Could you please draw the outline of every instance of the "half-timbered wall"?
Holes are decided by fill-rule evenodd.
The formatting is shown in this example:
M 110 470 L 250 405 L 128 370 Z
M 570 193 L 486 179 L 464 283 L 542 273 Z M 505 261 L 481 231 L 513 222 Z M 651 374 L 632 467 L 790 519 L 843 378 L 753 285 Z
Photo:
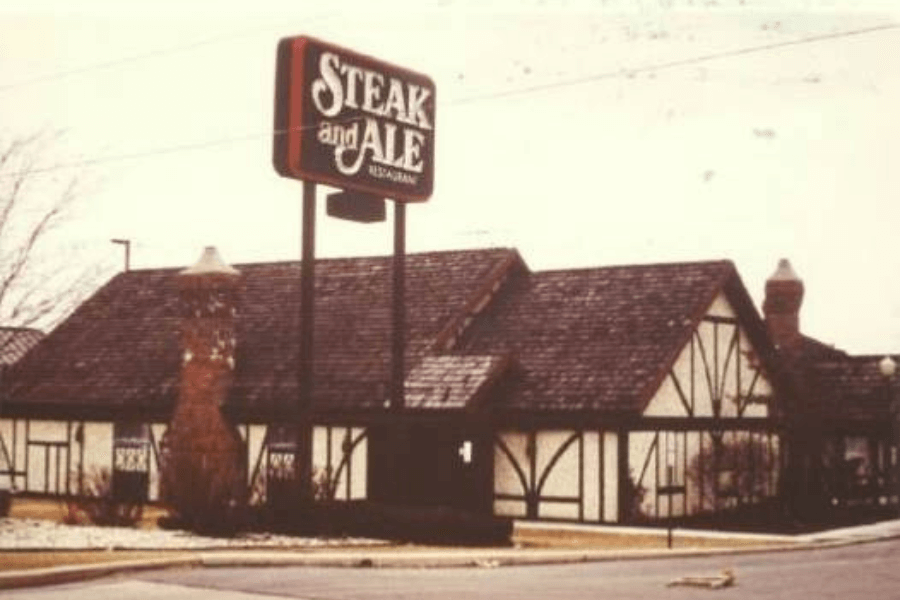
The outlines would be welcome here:
M 545 431 L 511 431 L 498 433 L 495 439 L 494 480 L 494 513 L 498 515 L 534 519 L 557 519 L 593 522 L 614 522 L 618 520 L 618 438 L 616 433 L 607 431 L 549 430 Z
M 0 424 L 0 486 L 10 487 L 23 492 L 63 496 L 68 494 L 77 495 L 88 489 L 89 480 L 103 471 L 112 472 L 116 454 L 114 423 L 104 422 L 54 421 L 23 419 L 1 419 Z M 361 499 L 366 497 L 367 451 L 364 428 L 357 427 L 320 426 L 313 429 L 313 464 L 322 484 L 327 485 L 332 497 L 339 500 Z M 257 500 L 264 500 L 265 494 L 253 489 L 264 484 L 264 466 L 267 451 L 266 440 L 267 427 L 263 425 L 243 425 L 238 428 L 247 446 L 248 458 L 248 483 Z M 159 500 L 159 478 L 160 444 L 166 429 L 166 423 L 149 424 L 148 497 L 150 501 Z
M 759 425 L 769 416 L 772 387 L 746 334 L 726 298 L 719 296 L 696 329 L 644 412 L 645 417 L 672 418 L 673 426 L 633 432 L 629 434 L 629 471 L 640 496 L 639 512 L 642 517 L 657 518 L 720 510 L 758 501 L 775 495 L 777 489 L 779 438 L 771 431 Z
M 367 450 L 366 429 L 359 426 L 314 426 L 312 439 L 313 449 L 312 464 L 318 497 L 346 501 L 367 498 Z M 240 429 L 247 443 L 249 463 L 248 483 L 251 493 L 251 502 L 259 503 L 267 501 L 268 479 L 280 475 L 293 474 L 294 447 L 291 442 L 285 443 L 278 438 L 277 429 L 261 425 L 250 425 Z
M 533 519 L 558 519 L 588 522 L 652 519 L 721 510 L 773 497 L 777 492 L 779 437 L 766 425 L 773 390 L 753 347 L 724 294 L 715 299 L 645 409 L 648 424 L 625 432 L 597 430 L 547 430 L 498 432 L 495 441 L 494 512 L 499 515 Z M 620 463 L 620 442 L 628 453 Z
M 357 427 L 331 426 L 320 426 L 313 429 L 313 473 L 317 475 L 319 484 L 329 486 L 324 494 L 331 499 L 342 500 L 365 499 L 367 487 L 367 446 L 365 436 L 365 429 Z
M 0 434 L 2 441 L 0 452 L 0 483 L 22 492 L 51 495 L 78 495 L 89 489 L 91 483 L 104 472 L 111 473 L 116 467 L 115 425 L 107 422 L 57 421 L 30 419 L 0 419 Z M 165 424 L 152 424 L 147 431 L 149 435 L 146 460 L 137 461 L 146 467 L 149 481 L 147 497 L 152 501 L 159 498 L 158 441 L 165 430 Z M 129 458 L 123 453 L 119 455 L 119 461 Z M 119 464 L 118 468 L 129 468 Z

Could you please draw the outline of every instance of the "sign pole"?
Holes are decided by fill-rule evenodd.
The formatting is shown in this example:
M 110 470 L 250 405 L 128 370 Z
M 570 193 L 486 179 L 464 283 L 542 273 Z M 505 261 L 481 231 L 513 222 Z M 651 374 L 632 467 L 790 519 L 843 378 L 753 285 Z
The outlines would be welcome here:
M 673 494 L 669 492 L 668 497 L 668 508 L 667 531 L 667 548 L 671 549 L 673 545 L 673 518 L 672 514 Z M 667 486 L 673 486 L 673 466 L 667 464 Z
M 405 403 L 404 376 L 405 340 L 405 230 L 406 226 L 405 213 L 405 203 L 394 201 L 394 249 L 392 271 L 393 278 L 392 293 L 392 329 L 391 352 L 391 406 L 394 411 L 402 411 Z M 408 432 L 405 423 L 401 420 L 396 422 L 398 428 L 395 435 L 394 446 L 396 464 L 401 465 L 408 458 L 409 448 Z M 409 489 L 408 474 L 405 469 L 397 469 L 397 494 L 401 504 L 409 503 Z
M 302 499 L 312 501 L 312 444 L 314 253 L 315 184 L 324 184 L 343 190 L 329 197 L 327 213 L 364 222 L 381 221 L 385 214 L 383 198 L 394 200 L 394 237 L 391 350 L 387 407 L 394 412 L 404 408 L 405 296 L 405 203 L 426 201 L 433 193 L 436 90 L 431 77 L 307 36 L 282 37 L 277 46 L 274 129 L 272 161 L 277 174 L 304 182 L 299 371 L 297 417 L 296 473 Z M 407 450 L 409 434 L 399 427 L 397 450 Z M 408 496 L 408 481 L 397 494 Z
M 391 404 L 396 409 L 403 409 L 405 402 L 404 391 L 405 317 L 405 231 L 406 227 L 405 202 L 394 202 L 394 244 L 393 267 L 392 320 L 392 358 L 391 381 Z
M 313 389 L 314 297 L 315 263 L 315 217 L 316 183 L 303 180 L 302 229 L 302 247 L 300 281 L 300 320 L 298 401 L 297 442 L 295 453 L 295 471 L 300 499 L 304 504 L 312 500 L 312 411 Z

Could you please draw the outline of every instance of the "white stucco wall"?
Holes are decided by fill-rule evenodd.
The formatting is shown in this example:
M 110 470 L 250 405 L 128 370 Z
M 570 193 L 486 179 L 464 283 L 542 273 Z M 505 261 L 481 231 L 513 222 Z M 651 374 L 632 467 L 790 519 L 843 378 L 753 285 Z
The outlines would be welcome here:
M 512 461 L 501 449 L 499 444 L 495 444 L 494 453 L 494 493 L 498 495 L 524 496 L 526 491 L 523 487 Z M 515 462 L 524 472 L 526 480 L 530 477 L 528 469 L 529 461 L 527 453 L 527 445 L 528 435 L 523 432 L 511 431 L 498 433 L 498 437 L 506 446 Z M 526 505 L 525 500 L 498 499 L 494 501 L 494 513 L 501 516 L 520 517 L 526 517 Z
M 354 500 L 367 498 L 368 444 L 365 438 L 356 445 L 352 457 L 351 469 L 348 474 L 351 478 L 351 490 L 349 499 Z M 351 428 L 352 439 L 355 439 L 364 433 L 363 428 Z
M 568 501 L 541 500 L 538 509 L 538 518 L 578 519 L 580 515 L 578 501 L 581 494 L 579 483 L 579 442 L 577 432 L 569 430 L 536 432 L 536 486 L 543 484 L 539 491 L 542 497 L 569 499 Z M 556 463 L 550 464 L 556 455 Z
M 254 502 L 261 499 L 264 494 L 263 484 L 265 474 L 256 472 L 256 469 L 265 470 L 265 461 L 262 455 L 263 446 L 266 434 L 267 426 L 255 424 L 252 424 L 242 429 L 246 431 L 246 441 L 248 453 L 248 466 L 247 470 L 248 484 L 252 486 L 250 492 L 250 501 Z M 254 479 L 255 475 L 259 480 L 258 486 Z
M 601 461 L 601 454 L 602 434 L 594 431 L 589 431 L 582 434 L 584 449 L 584 494 L 583 498 L 584 504 L 584 516 L 587 521 L 601 521 L 601 487 L 603 483 L 603 477 Z
M 160 498 L 160 472 L 157 459 L 158 455 L 161 450 L 160 446 L 169 424 L 163 423 L 155 423 L 151 425 L 151 438 L 154 448 L 151 448 L 149 484 L 148 497 L 150 501 L 158 501 Z
M 114 429 L 112 423 L 106 422 L 87 422 L 83 424 L 84 456 L 83 471 L 86 479 L 96 475 L 102 469 L 112 470 L 112 453 Z
M 736 313 L 725 295 L 721 293 L 714 299 L 706 313 L 709 316 L 728 318 L 736 318 Z
M 16 435 L 13 433 L 19 429 L 19 424 L 10 419 L 0 419 L 0 438 L 2 438 L 6 451 L 5 453 L 0 453 L 0 471 L 10 471 L 9 475 L 0 475 L 0 489 L 10 489 L 18 487 L 18 481 L 14 473 L 17 467 L 21 468 L 23 458 L 19 459 L 17 455 L 18 445 L 14 442 Z
M 543 478 L 543 485 L 540 491 L 543 496 L 568 497 L 580 497 L 579 478 L 579 440 L 575 431 L 547 431 L 536 433 L 536 461 L 537 469 L 536 476 L 538 485 Z M 555 464 L 550 469 L 550 462 L 559 451 L 563 452 L 557 456 Z
M 25 442 L 27 433 L 27 421 L 19 419 L 14 422 L 14 428 L 15 434 L 14 439 L 15 443 L 15 447 L 11 452 L 14 456 L 17 471 L 24 471 L 26 448 Z M 16 489 L 24 489 L 25 476 L 17 476 Z
M 603 515 L 606 522 L 619 522 L 619 501 L 618 494 L 620 478 L 618 460 L 618 434 L 613 432 L 603 432 L 604 452 L 604 497 L 603 501 L 604 507 Z

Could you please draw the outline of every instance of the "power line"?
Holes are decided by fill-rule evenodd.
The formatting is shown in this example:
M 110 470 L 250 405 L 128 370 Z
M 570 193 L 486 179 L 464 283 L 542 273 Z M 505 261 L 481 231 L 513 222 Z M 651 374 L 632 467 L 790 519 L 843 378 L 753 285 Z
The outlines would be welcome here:
M 891 30 L 900 28 L 899 23 L 891 23 L 866 28 L 813 36 L 798 39 L 746 47 L 682 59 L 594 74 L 573 79 L 460 98 L 446 102 L 448 106 L 458 106 L 479 102 L 548 91 L 556 89 L 586 84 L 627 74 L 652 72 L 693 65 L 740 56 L 761 53 L 784 48 Z M 204 149 L 285 134 L 289 131 L 268 131 L 199 142 L 164 147 L 138 152 L 104 156 L 33 169 L 29 171 L 28 175 L 115 162 L 133 160 L 187 151 Z M 0 174 L 0 179 L 24 175 L 24 172 Z M 361 117 L 346 119 L 351 121 Z
M 124 57 L 105 62 L 88 65 L 69 70 L 51 73 L 8 84 L 0 85 L 0 94 L 23 88 L 98 71 L 118 68 L 136 62 L 193 51 L 199 48 L 253 35 L 261 31 L 271 30 L 275 26 L 258 26 L 181 45 L 153 50 L 145 53 Z M 310 18 L 307 22 L 332 18 L 333 14 L 321 14 Z
M 11 173 L 0 174 L 0 179 L 26 175 L 39 174 L 74 168 L 79 168 L 114 162 L 119 162 L 188 151 L 197 150 L 226 145 L 261 138 L 263 134 L 255 133 L 241 136 L 235 136 L 213 140 L 162 147 L 145 151 L 104 156 L 67 162 L 67 163 L 34 168 L 27 171 L 19 171 Z M 264 135 L 271 135 L 270 131 Z
M 765 52 L 778 49 L 895 29 L 900 28 L 900 24 L 892 23 L 862 29 L 818 35 L 799 39 L 741 48 L 632 68 L 626 68 L 560 81 L 493 93 L 460 98 L 448 104 L 459 105 L 534 93 L 589 83 L 628 74 L 651 72 L 693 65 L 728 58 Z
M 36 167 L 26 170 L 0 174 L 0 179 L 34 175 L 68 169 L 85 167 L 114 162 L 120 162 L 187 151 L 199 150 L 280 135 L 285 135 L 292 131 L 304 131 L 317 128 L 317 124 L 280 130 L 271 130 L 198 142 L 162 147 L 150 150 L 84 159 L 43 167 Z M 350 117 L 332 122 L 334 123 L 345 124 L 362 119 L 364 117 Z

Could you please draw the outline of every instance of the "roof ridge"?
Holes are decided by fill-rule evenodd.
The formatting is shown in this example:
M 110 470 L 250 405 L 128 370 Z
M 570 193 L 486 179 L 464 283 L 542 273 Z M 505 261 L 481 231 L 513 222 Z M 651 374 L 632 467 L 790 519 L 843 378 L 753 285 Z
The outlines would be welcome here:
M 476 316 L 486 308 L 497 295 L 516 265 L 526 266 L 524 262 L 516 250 L 509 250 L 504 257 L 492 266 L 489 272 L 485 275 L 484 280 L 466 300 L 462 309 L 456 316 L 452 317 L 448 323 L 436 336 L 431 346 L 434 351 L 446 352 L 452 349 L 463 335 Z
M 642 269 L 668 267 L 675 268 L 689 266 L 726 266 L 735 267 L 734 262 L 730 259 L 710 259 L 709 260 L 662 262 L 622 264 L 598 266 L 566 267 L 532 271 L 532 275 L 558 274 L 584 272 L 592 272 L 612 270 Z
M 427 250 L 419 252 L 407 252 L 405 257 L 410 258 L 470 253 L 503 252 L 517 252 L 516 248 L 507 246 L 489 246 L 491 247 L 450 249 L 442 250 Z M 374 260 L 388 260 L 392 258 L 392 253 L 382 254 L 361 255 L 353 256 L 329 256 L 325 257 L 319 256 L 315 259 L 317 264 L 326 262 Z M 245 267 L 288 265 L 300 264 L 302 259 L 298 258 L 255 261 L 232 263 L 231 266 L 238 269 Z M 154 273 L 177 272 L 184 269 L 185 265 L 172 265 L 174 266 L 139 268 L 134 268 L 127 271 L 121 271 L 117 275 L 137 273 Z

